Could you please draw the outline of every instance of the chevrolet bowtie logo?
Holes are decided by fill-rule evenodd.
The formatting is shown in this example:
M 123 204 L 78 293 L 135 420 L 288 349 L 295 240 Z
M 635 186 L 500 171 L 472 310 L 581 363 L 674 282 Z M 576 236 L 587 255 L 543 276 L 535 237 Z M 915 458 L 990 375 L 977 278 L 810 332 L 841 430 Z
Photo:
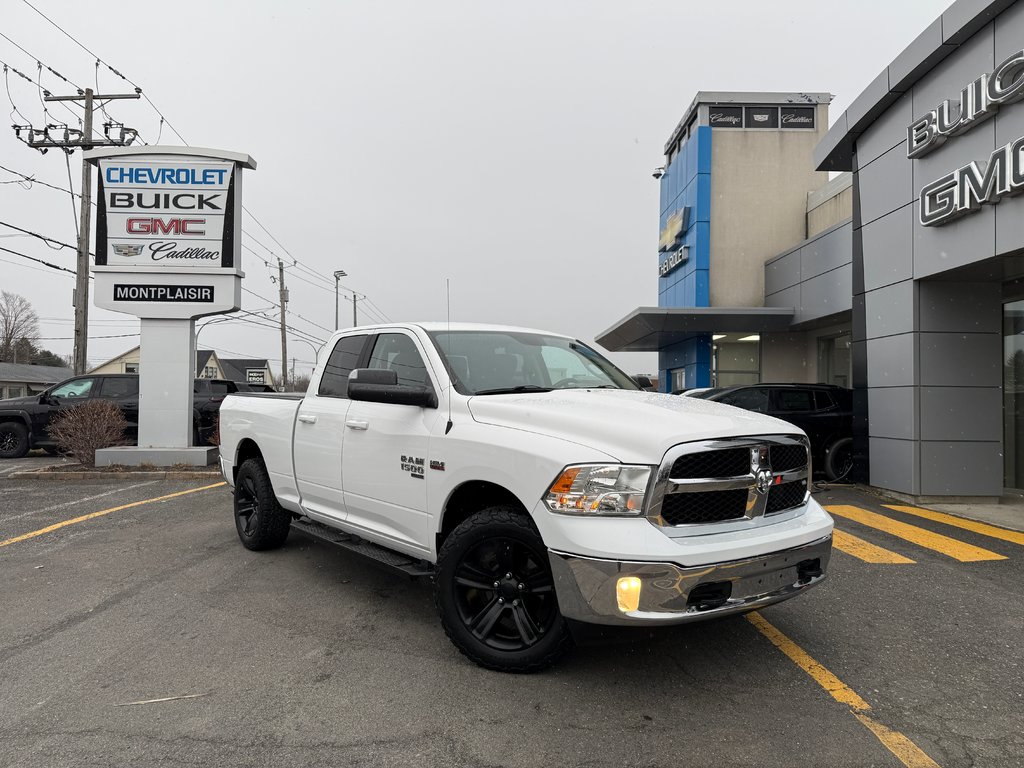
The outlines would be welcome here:
M 142 251 L 142 245 L 116 244 L 112 246 L 116 255 L 127 257 L 132 257 L 140 255 Z

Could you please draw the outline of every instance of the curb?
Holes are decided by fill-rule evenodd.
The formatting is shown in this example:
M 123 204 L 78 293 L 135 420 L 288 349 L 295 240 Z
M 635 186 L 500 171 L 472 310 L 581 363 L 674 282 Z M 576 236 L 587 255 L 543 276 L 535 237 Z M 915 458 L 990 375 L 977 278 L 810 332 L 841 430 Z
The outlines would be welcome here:
M 10 473 L 6 478 L 25 480 L 93 480 L 97 481 L 138 479 L 143 480 L 162 480 L 166 479 L 185 480 L 200 480 L 221 479 L 221 473 L 216 471 L 148 471 L 97 472 L 81 471 L 51 472 L 44 470 L 26 470 Z

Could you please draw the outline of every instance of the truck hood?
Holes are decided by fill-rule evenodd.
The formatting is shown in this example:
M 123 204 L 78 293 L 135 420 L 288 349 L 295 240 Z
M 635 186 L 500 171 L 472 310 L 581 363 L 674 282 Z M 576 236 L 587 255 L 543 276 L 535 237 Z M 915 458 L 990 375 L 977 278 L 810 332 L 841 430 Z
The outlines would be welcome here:
M 470 398 L 468 405 L 474 420 L 480 423 L 520 430 L 563 439 L 599 450 L 624 462 L 657 464 L 672 445 L 689 441 L 766 434 L 804 434 L 801 429 L 779 419 L 706 400 L 664 394 L 625 390 L 570 389 L 548 392 L 478 396 Z

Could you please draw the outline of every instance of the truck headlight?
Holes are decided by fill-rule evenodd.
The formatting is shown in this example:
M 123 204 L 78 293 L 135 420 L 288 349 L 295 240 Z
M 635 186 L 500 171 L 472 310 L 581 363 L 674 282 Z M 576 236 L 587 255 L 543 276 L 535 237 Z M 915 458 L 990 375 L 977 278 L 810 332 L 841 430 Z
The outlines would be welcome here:
M 611 464 L 607 465 L 581 465 L 566 467 L 548 490 L 544 499 L 546 505 L 552 512 L 571 515 L 615 516 L 639 516 L 643 514 L 645 496 L 651 473 L 651 466 Z

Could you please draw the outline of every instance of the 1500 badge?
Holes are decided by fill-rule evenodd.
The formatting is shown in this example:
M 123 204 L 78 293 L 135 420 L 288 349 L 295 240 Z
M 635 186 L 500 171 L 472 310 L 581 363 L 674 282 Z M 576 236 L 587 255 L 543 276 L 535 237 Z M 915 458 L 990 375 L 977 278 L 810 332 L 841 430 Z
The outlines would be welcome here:
M 424 471 L 425 459 L 411 456 L 401 455 L 401 471 L 409 473 L 411 477 L 419 479 L 424 479 Z

